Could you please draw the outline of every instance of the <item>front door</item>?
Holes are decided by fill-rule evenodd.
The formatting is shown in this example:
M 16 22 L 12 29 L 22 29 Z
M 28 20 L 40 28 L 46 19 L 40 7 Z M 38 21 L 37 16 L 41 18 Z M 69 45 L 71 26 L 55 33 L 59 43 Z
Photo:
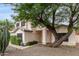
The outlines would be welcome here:
M 22 41 L 22 33 L 18 33 L 17 36 L 19 38 L 20 42 L 19 44 L 21 45 Z

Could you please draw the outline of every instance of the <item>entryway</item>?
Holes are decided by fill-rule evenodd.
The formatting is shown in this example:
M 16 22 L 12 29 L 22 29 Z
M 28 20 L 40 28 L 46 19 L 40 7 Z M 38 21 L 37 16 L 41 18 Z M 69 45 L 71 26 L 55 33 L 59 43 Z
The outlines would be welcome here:
M 17 33 L 17 37 L 18 37 L 20 41 L 19 45 L 23 44 L 22 43 L 22 33 Z

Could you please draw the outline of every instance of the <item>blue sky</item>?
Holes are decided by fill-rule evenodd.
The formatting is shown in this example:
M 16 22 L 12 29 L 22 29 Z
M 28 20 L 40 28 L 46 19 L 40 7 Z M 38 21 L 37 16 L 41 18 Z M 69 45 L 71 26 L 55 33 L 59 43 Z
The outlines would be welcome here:
M 12 20 L 11 14 L 12 16 L 13 13 L 12 6 L 10 5 L 0 4 L 0 20 L 2 20 L 7 19 Z

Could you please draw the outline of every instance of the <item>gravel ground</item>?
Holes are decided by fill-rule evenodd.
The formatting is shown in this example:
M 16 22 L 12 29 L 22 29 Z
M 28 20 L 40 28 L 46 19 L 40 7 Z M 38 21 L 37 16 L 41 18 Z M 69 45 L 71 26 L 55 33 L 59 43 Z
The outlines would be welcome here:
M 8 47 L 5 53 L 5 56 L 79 56 L 79 48 L 77 48 L 65 47 L 53 48 L 42 46 L 37 44 L 37 45 L 32 46 L 32 47 L 21 50 L 21 49 L 14 48 L 10 46 Z

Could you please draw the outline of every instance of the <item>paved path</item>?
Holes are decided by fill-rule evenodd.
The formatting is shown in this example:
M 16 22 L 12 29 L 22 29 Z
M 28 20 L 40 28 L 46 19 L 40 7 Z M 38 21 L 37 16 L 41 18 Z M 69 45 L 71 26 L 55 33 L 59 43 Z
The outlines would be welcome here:
M 6 51 L 5 55 L 8 56 L 76 56 L 74 55 L 79 56 L 79 48 L 71 48 L 67 47 L 53 48 L 47 47 L 39 45 L 35 45 L 29 48 L 23 49 L 23 50 L 15 48 L 9 46 Z

